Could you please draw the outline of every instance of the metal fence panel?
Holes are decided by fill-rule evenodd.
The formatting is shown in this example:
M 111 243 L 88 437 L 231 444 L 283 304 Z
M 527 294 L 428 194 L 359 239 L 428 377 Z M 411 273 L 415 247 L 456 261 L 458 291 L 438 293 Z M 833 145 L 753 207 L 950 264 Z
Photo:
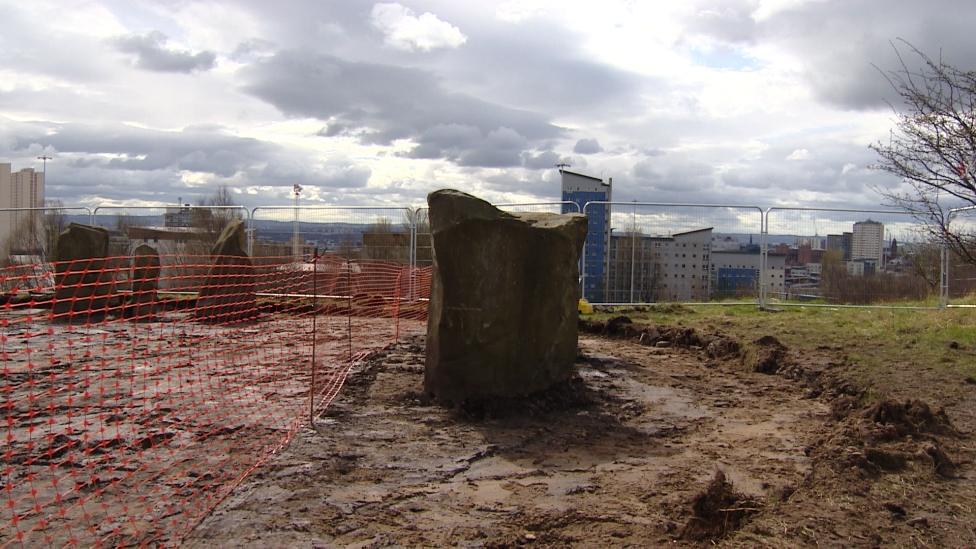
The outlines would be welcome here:
M 52 260 L 55 254 L 57 235 L 73 222 L 90 223 L 92 213 L 90 209 L 85 207 L 43 207 L 39 208 L 0 208 L 0 267 L 48 261 Z
M 760 207 L 619 202 L 589 202 L 583 209 L 589 220 L 582 272 L 583 295 L 589 301 L 599 304 L 624 304 L 670 302 L 699 303 L 757 303 L 762 282 L 761 248 L 762 212 Z
M 933 307 L 938 305 L 941 262 L 941 246 L 912 215 L 901 211 L 803 208 L 772 208 L 767 211 L 766 236 L 770 274 L 779 270 L 782 276 L 782 287 L 769 288 L 768 305 L 863 305 L 893 307 Z
M 292 256 L 295 261 L 309 260 L 316 248 L 323 254 L 330 254 L 362 260 L 382 260 L 405 264 L 410 264 L 411 233 L 413 225 L 413 211 L 404 207 L 320 207 L 316 206 L 294 207 L 262 207 L 253 208 L 251 215 L 255 256 Z
M 957 238 L 961 246 L 968 250 L 968 256 L 946 247 L 943 266 L 945 287 L 943 302 L 950 307 L 976 307 L 976 264 L 973 260 L 976 256 L 976 207 L 969 207 L 955 210 L 949 213 L 948 225 L 951 231 Z
M 160 289 L 172 291 L 190 290 L 196 279 L 206 273 L 210 252 L 224 228 L 233 220 L 248 220 L 248 210 L 242 206 L 203 206 L 177 205 L 154 207 L 98 206 L 92 212 L 92 224 L 106 229 L 109 233 L 109 257 L 123 259 L 132 256 L 138 247 L 146 245 L 154 249 L 159 256 L 161 265 Z M 125 284 L 125 271 L 118 271 L 119 282 Z

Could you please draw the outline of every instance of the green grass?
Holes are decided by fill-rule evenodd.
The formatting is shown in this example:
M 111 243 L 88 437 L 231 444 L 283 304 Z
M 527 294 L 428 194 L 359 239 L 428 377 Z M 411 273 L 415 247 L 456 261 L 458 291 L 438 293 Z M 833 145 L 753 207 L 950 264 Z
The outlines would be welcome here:
M 944 393 L 956 394 L 965 387 L 967 377 L 976 378 L 976 309 L 931 309 L 925 310 L 816 307 L 781 307 L 778 312 L 761 311 L 754 305 L 730 306 L 701 306 L 659 305 L 598 311 L 589 318 L 604 319 L 623 314 L 636 322 L 686 326 L 709 332 L 721 332 L 734 337 L 747 344 L 765 335 L 773 335 L 800 357 L 813 353 L 829 355 L 834 360 L 845 364 L 845 374 L 871 392 L 909 396 L 918 391 L 933 395 Z

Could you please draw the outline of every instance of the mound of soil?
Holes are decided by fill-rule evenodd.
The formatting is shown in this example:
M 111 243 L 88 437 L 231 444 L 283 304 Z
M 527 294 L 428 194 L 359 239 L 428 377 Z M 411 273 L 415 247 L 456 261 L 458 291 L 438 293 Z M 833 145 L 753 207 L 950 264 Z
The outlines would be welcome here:
M 628 316 L 617 316 L 605 322 L 580 319 L 578 328 L 581 332 L 626 339 L 636 339 L 641 345 L 686 348 L 698 350 L 704 349 L 708 357 L 719 359 L 738 357 L 742 351 L 738 341 L 721 334 L 703 334 L 690 327 L 672 326 L 658 326 L 634 323 Z
M 728 482 L 723 471 L 718 470 L 704 491 L 697 495 L 692 502 L 692 516 L 681 531 L 680 537 L 685 540 L 698 541 L 714 540 L 723 537 L 729 533 L 738 529 L 746 518 L 759 510 L 759 504 L 755 501 L 747 498 L 736 492 L 730 482 Z
M 715 336 L 705 347 L 706 354 L 711 358 L 721 359 L 740 356 L 741 351 L 741 347 L 738 341 L 722 336 Z
M 753 367 L 754 371 L 766 374 L 776 374 L 784 364 L 787 353 L 787 347 L 774 337 L 769 335 L 757 339 L 754 343 L 758 346 L 756 361 Z
M 902 402 L 886 399 L 875 403 L 862 411 L 861 417 L 876 424 L 871 434 L 879 440 L 893 440 L 925 433 L 955 435 L 957 432 L 943 409 L 933 410 L 926 402 L 915 399 L 910 399 Z

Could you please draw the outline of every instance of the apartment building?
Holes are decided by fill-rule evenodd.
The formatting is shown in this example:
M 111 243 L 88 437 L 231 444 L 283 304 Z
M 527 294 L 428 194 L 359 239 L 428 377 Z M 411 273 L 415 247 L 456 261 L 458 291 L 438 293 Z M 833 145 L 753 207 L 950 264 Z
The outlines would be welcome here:
M 44 174 L 29 167 L 13 173 L 9 163 L 0 163 L 0 254 L 6 258 L 12 251 L 23 253 L 36 253 L 43 242 L 43 235 L 40 235 L 42 214 L 38 212 L 12 212 L 8 209 L 21 208 L 38 208 L 44 206 Z
M 708 299 L 710 285 L 709 280 L 712 227 L 666 236 L 645 236 L 637 234 L 614 235 L 610 238 L 609 273 L 607 280 L 607 294 L 611 301 L 623 302 L 632 301 L 650 302 L 657 301 L 704 301 Z
M 608 252 L 610 233 L 611 205 L 604 205 L 587 208 L 588 226 L 582 261 L 583 296 L 594 302 L 605 302 L 606 277 L 608 266 Z M 561 181 L 561 201 L 566 202 L 574 202 L 582 213 L 587 202 L 610 202 L 612 198 L 612 179 L 605 182 L 599 178 L 560 169 Z M 563 213 L 574 211 L 564 205 Z

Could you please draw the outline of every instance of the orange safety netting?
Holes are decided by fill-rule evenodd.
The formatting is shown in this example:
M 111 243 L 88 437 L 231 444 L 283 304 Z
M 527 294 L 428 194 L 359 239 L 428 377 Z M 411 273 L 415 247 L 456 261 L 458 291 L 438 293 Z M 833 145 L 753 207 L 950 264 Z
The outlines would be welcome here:
M 135 545 L 175 543 L 257 466 L 280 449 L 313 413 L 319 413 L 334 399 L 353 363 L 396 339 L 402 333 L 422 330 L 430 284 L 430 271 L 385 261 L 353 260 L 327 255 L 312 262 L 294 262 L 288 257 L 241 258 L 200 256 L 132 256 L 14 267 L 0 270 L 0 430 L 2 437 L 0 545 Z

